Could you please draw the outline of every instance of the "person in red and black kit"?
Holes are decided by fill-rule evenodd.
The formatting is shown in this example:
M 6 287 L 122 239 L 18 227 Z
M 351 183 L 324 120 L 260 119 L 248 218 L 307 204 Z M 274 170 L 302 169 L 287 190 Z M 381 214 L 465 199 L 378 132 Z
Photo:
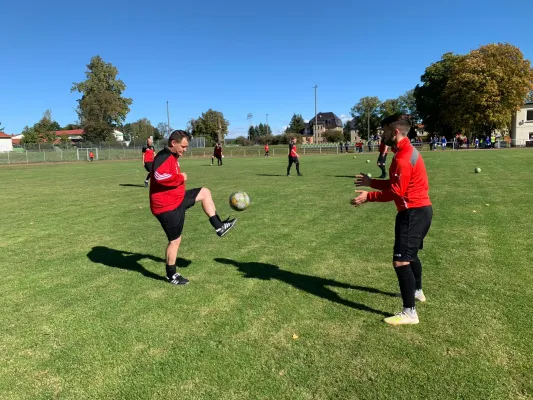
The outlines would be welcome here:
M 153 147 L 153 143 L 151 138 L 147 138 L 147 144 L 146 146 L 142 148 L 142 152 L 143 164 L 144 167 L 148 173 L 144 183 L 146 188 L 148 186 L 152 170 L 152 166 L 154 159 L 155 148 Z
M 385 143 L 383 139 L 381 139 L 379 146 L 379 154 L 377 162 L 378 167 L 381 169 L 382 173 L 380 177 L 382 179 L 386 178 L 387 174 L 385 168 L 387 155 L 388 151 L 388 147 Z
M 223 165 L 222 160 L 222 148 L 220 144 L 221 143 L 216 143 L 214 150 L 213 156 L 211 161 L 211 165 L 213 165 L 214 158 L 218 159 L 217 160 L 217 164 L 218 166 L 222 166 Z
M 394 201 L 398 211 L 395 226 L 395 239 L 393 255 L 393 265 L 398 278 L 403 304 L 403 311 L 391 317 L 385 318 L 385 322 L 392 325 L 409 324 L 417 324 L 419 320 L 415 307 L 415 299 L 424 302 L 426 299 L 422 290 L 422 266 L 417 252 L 423 248 L 423 241 L 429 230 L 431 224 L 433 212 L 428 192 L 429 188 L 428 179 L 424 162 L 418 150 L 412 146 L 407 136 L 411 125 L 410 116 L 398 114 L 386 118 L 382 122 L 383 131 L 382 140 L 388 145 L 393 147 L 395 154 L 389 169 L 390 180 L 379 180 L 371 179 L 365 174 L 357 175 L 355 181 L 356 185 L 374 188 L 380 190 L 371 192 L 356 190 L 359 195 L 351 201 L 352 205 L 359 206 L 367 202 L 385 202 Z
M 204 211 L 218 236 L 222 237 L 235 225 L 236 219 L 227 219 L 222 222 L 216 212 L 210 190 L 206 188 L 196 188 L 185 191 L 185 183 L 187 179 L 187 175 L 181 171 L 178 159 L 186 151 L 189 144 L 189 135 L 185 131 L 177 130 L 172 132 L 168 140 L 168 145 L 156 155 L 153 165 L 150 188 L 150 210 L 159 221 L 169 241 L 166 251 L 166 278 L 172 284 L 179 285 L 188 284 L 188 280 L 176 272 L 176 261 L 181 239 L 185 216 L 185 211 L 197 202 L 201 202 Z
M 299 177 L 303 175 L 300 173 L 299 164 L 299 157 L 300 157 L 296 150 L 296 138 L 291 138 L 289 144 L 288 162 L 287 172 L 287 176 L 290 176 L 290 170 L 292 166 L 293 162 L 296 166 L 296 170 Z

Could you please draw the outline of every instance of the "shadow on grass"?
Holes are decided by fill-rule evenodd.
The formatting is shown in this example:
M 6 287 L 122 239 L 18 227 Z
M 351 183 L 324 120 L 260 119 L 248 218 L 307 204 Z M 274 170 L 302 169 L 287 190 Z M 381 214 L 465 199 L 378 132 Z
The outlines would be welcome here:
M 356 286 L 328 279 L 286 271 L 281 269 L 275 265 L 256 262 L 238 262 L 234 260 L 222 258 L 215 258 L 215 262 L 234 266 L 242 273 L 244 278 L 253 278 L 263 280 L 278 280 L 286 283 L 298 289 L 330 301 L 356 309 L 384 316 L 391 316 L 391 314 L 371 308 L 362 304 L 353 302 L 342 298 L 335 292 L 327 287 L 328 286 L 357 290 L 394 297 L 396 297 L 395 293 L 385 292 L 377 289 L 360 286 Z
M 355 176 L 356 174 L 352 175 L 332 175 L 333 177 L 342 178 L 348 178 L 355 179 Z
M 119 186 L 126 187 L 140 187 L 144 188 L 146 186 L 143 184 L 119 184 Z
M 163 275 L 156 274 L 144 268 L 139 262 L 141 259 L 148 259 L 157 262 L 165 263 L 167 261 L 161 258 L 146 254 L 135 253 L 113 249 L 102 246 L 96 246 L 91 249 L 87 256 L 92 262 L 105 265 L 105 266 L 127 270 L 140 273 L 144 276 L 157 280 L 166 280 L 164 276 L 164 268 L 163 271 Z M 175 266 L 183 268 L 187 267 L 191 264 L 190 260 L 178 258 Z
M 257 176 L 261 176 L 276 177 L 286 176 L 286 174 L 256 174 Z

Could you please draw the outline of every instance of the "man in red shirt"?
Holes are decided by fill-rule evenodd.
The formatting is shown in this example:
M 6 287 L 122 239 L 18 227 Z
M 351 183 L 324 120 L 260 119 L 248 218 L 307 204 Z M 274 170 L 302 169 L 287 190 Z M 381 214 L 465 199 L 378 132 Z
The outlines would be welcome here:
M 265 157 L 269 157 L 269 146 L 267 142 L 264 147 L 265 155 Z
M 379 154 L 377 162 L 378 167 L 381 169 L 382 173 L 380 177 L 382 179 L 383 179 L 387 176 L 385 168 L 387 155 L 388 151 L 388 147 L 383 140 L 382 138 L 380 141 L 379 150 Z
M 418 256 L 418 251 L 423 248 L 423 241 L 430 228 L 433 213 L 428 193 L 428 178 L 423 160 L 419 152 L 411 144 L 407 136 L 411 125 L 409 116 L 397 114 L 382 120 L 383 133 L 382 139 L 388 146 L 394 146 L 395 155 L 389 169 L 390 180 L 380 180 L 370 179 L 366 174 L 357 175 L 355 182 L 357 186 L 371 187 L 380 190 L 371 192 L 356 190 L 359 195 L 350 202 L 355 206 L 359 206 L 367 202 L 383 202 L 394 201 L 398 211 L 395 226 L 395 240 L 393 256 L 393 265 L 398 278 L 403 304 L 403 311 L 391 317 L 385 318 L 385 322 L 392 325 L 409 324 L 417 324 L 419 320 L 415 307 L 415 298 L 423 303 L 426 299 L 422 290 L 422 266 Z
M 154 159 L 155 148 L 153 147 L 153 143 L 151 138 L 147 138 L 147 144 L 144 148 L 143 146 L 142 151 L 143 165 L 148 174 L 144 183 L 146 188 L 148 186 L 152 170 L 152 166 Z
M 292 166 L 293 162 L 296 166 L 297 176 L 302 176 L 301 172 L 300 174 L 299 163 L 299 157 L 300 157 L 296 150 L 296 138 L 291 138 L 289 144 L 289 148 L 288 159 L 289 163 L 287 169 L 287 176 L 290 176 L 290 170 Z
M 150 207 L 153 214 L 159 221 L 167 236 L 169 242 L 166 251 L 166 272 L 167 280 L 172 284 L 179 285 L 188 284 L 188 280 L 176 272 L 176 261 L 178 250 L 180 245 L 186 210 L 191 207 L 197 202 L 201 202 L 204 211 L 218 236 L 222 237 L 235 225 L 236 219 L 227 219 L 222 222 L 216 212 L 211 193 L 208 188 L 196 188 L 185 191 L 185 183 L 187 179 L 187 175 L 181 171 L 178 159 L 186 151 L 189 144 L 189 135 L 185 131 L 177 130 L 172 132 L 168 140 L 168 145 L 156 155 L 153 165 L 150 188 Z

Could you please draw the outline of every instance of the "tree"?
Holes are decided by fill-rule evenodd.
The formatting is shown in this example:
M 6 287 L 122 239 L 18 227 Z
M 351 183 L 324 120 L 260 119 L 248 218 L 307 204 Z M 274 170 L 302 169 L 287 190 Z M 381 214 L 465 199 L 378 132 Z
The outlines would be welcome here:
M 516 47 L 509 44 L 498 43 L 482 46 L 463 57 L 453 66 L 452 72 L 442 96 L 446 99 L 444 114 L 456 127 L 464 129 L 468 132 L 477 132 L 489 135 L 496 129 L 508 128 L 513 114 L 517 110 L 523 105 L 524 99 L 533 88 L 533 72 L 529 60 L 524 59 L 522 52 Z
M 447 53 L 442 56 L 440 61 L 432 64 L 426 68 L 425 73 L 421 76 L 422 85 L 417 85 L 414 90 L 414 94 L 416 106 L 419 116 L 423 121 L 427 130 L 432 133 L 436 132 L 449 138 L 453 135 L 454 128 L 445 115 L 444 110 L 446 103 L 444 96 L 444 91 L 448 82 L 452 75 L 454 67 L 464 56 L 458 55 L 451 53 Z
M 342 131 L 336 130 L 327 130 L 323 133 L 323 137 L 326 139 L 326 142 L 333 143 L 335 143 L 343 141 L 344 135 Z
M 256 127 L 254 126 L 250 126 L 248 130 L 248 140 L 254 140 L 255 137 L 258 136 L 256 131 Z
M 161 122 L 157 124 L 157 128 L 156 128 L 162 137 L 163 138 L 168 138 L 169 134 L 174 130 L 172 128 L 168 126 L 168 124 L 164 122 Z
M 388 99 L 384 101 L 384 102 L 380 104 L 379 109 L 380 118 L 381 120 L 387 117 L 392 115 L 401 113 L 401 114 L 405 113 L 402 107 L 401 102 L 399 99 Z
M 414 93 L 414 89 L 408 91 L 403 95 L 401 95 L 398 99 L 400 103 L 400 108 L 402 113 L 410 115 L 414 124 L 420 121 L 420 116 L 416 104 L 416 99 Z
M 77 123 L 70 123 L 61 128 L 61 130 L 72 130 L 81 129 L 81 125 Z
M 113 137 L 112 132 L 124 122 L 129 111 L 129 107 L 132 103 L 132 99 L 123 97 L 122 94 L 126 88 L 125 83 L 121 80 L 117 79 L 118 69 L 111 64 L 106 62 L 99 56 L 95 56 L 91 58 L 86 71 L 86 80 L 78 83 L 74 83 L 70 91 L 82 93 L 82 97 L 78 100 L 78 107 L 77 111 L 83 128 L 85 132 L 85 139 L 89 141 L 102 141 L 109 140 Z
M 42 141 L 53 143 L 56 139 L 56 131 L 60 130 L 60 126 L 57 122 L 52 120 L 51 110 L 47 109 L 43 114 L 43 117 L 36 123 L 34 124 L 33 128 Z
M 150 137 L 155 135 L 155 129 L 147 118 L 141 118 L 135 122 L 124 125 L 124 133 L 130 137 L 130 140 L 141 141 L 146 141 Z
M 33 127 L 31 127 L 25 126 L 22 132 L 23 137 L 21 141 L 22 144 L 36 144 L 40 142 L 41 141 L 38 133 L 37 133 Z
M 215 141 L 221 143 L 228 132 L 229 121 L 225 120 L 222 112 L 221 112 L 210 109 L 205 112 L 197 119 L 192 119 L 189 121 L 191 133 L 196 136 L 204 136 L 211 137 Z
M 305 123 L 303 118 L 301 114 L 298 114 L 294 113 L 289 124 L 289 125 L 285 131 L 287 133 L 295 133 L 300 134 L 304 131 L 305 127 Z
M 6 129 L 1 126 L 1 121 L 0 123 L 0 132 L 4 132 L 4 129 Z
M 351 114 L 355 119 L 355 127 L 359 132 L 359 136 L 370 138 L 370 136 L 376 134 L 380 124 L 379 112 L 381 103 L 378 97 L 362 97 L 359 101 L 351 110 Z M 368 128 L 370 125 L 370 132 Z
M 533 102 L 533 90 L 531 90 L 528 94 L 528 96 L 526 98 L 526 102 Z

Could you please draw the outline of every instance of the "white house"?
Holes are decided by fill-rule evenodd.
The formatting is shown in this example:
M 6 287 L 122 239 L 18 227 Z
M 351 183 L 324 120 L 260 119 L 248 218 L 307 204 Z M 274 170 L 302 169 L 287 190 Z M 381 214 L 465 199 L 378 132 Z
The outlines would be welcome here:
M 0 132 L 0 152 L 9 152 L 13 151 L 12 138 L 11 136 L 6 134 L 2 132 Z
M 511 134 L 512 144 L 518 146 L 533 146 L 533 102 L 528 102 L 522 106 L 520 110 L 516 112 L 512 120 L 511 125 Z

